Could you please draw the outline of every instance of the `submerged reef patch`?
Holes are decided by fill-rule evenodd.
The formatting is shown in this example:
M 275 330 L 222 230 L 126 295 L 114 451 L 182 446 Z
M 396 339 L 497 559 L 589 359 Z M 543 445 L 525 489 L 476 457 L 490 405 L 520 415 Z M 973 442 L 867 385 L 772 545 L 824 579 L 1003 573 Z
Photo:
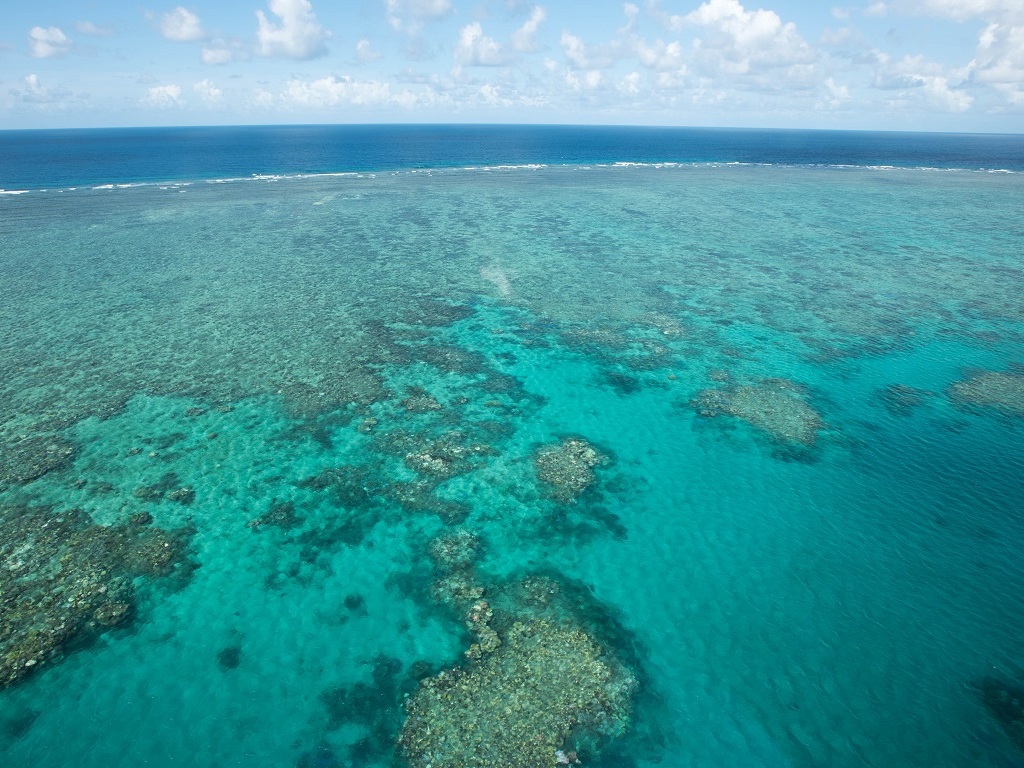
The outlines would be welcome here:
M 467 668 L 451 668 L 425 680 L 407 703 L 408 716 L 399 738 L 400 748 L 413 768 L 463 768 L 468 765 L 483 768 L 538 768 L 557 765 L 566 752 L 566 743 L 576 728 L 612 736 L 624 730 L 629 718 L 631 694 L 637 683 L 630 673 L 606 652 L 578 625 L 539 619 L 516 620 L 503 634 L 502 643 Z
M 951 385 L 948 390 L 948 394 L 953 403 L 968 410 L 975 410 L 979 407 L 994 410 L 1006 415 L 1024 419 L 1024 375 L 1015 372 L 981 371 Z
M 925 404 L 929 398 L 933 396 L 932 392 L 901 384 L 892 384 L 877 391 L 875 397 L 891 416 L 908 417 L 912 415 L 915 410 Z
M 785 379 L 767 379 L 756 385 L 715 388 L 703 390 L 691 401 L 691 406 L 700 416 L 709 417 L 730 416 L 744 421 L 777 441 L 808 446 L 815 445 L 819 433 L 825 426 L 819 413 L 806 402 L 804 389 L 800 385 Z
M 407 717 L 398 738 L 399 751 L 413 768 L 488 768 L 534 768 L 576 763 L 580 751 L 589 759 L 603 753 L 608 740 L 623 735 L 630 726 L 635 698 L 641 686 L 634 670 L 618 657 L 617 649 L 624 649 L 633 664 L 632 640 L 622 643 L 618 632 L 606 632 L 618 623 L 582 588 L 552 576 L 536 573 L 514 581 L 480 581 L 471 564 L 479 554 L 474 534 L 463 532 L 437 539 L 431 545 L 432 558 L 446 577 L 434 585 L 433 598 L 458 612 L 472 640 L 461 664 L 422 680 L 418 689 L 406 702 Z M 456 580 L 462 589 L 443 588 Z
M 596 483 L 597 477 L 594 469 L 608 462 L 609 458 L 603 454 L 583 438 L 571 437 L 563 440 L 556 444 L 544 446 L 537 450 L 534 459 L 534 464 L 538 480 L 548 488 L 550 494 L 557 500 L 564 503 L 573 502 Z
M 131 619 L 134 611 L 133 579 L 142 576 L 157 577 L 170 575 L 182 563 L 191 532 L 184 530 L 168 531 L 148 526 L 145 516 L 120 526 L 97 526 L 85 512 L 78 510 L 58 512 L 45 508 L 0 508 L 0 689 L 58 658 L 61 653 Z
M 16 484 L 24 484 L 36 479 L 51 471 L 67 466 L 74 457 L 76 449 L 74 444 L 57 435 L 36 435 L 0 442 L 0 490 Z
M 1024 752 L 1024 687 L 1011 685 L 999 679 L 987 677 L 978 684 L 978 688 L 985 706 L 1001 726 L 1012 742 Z

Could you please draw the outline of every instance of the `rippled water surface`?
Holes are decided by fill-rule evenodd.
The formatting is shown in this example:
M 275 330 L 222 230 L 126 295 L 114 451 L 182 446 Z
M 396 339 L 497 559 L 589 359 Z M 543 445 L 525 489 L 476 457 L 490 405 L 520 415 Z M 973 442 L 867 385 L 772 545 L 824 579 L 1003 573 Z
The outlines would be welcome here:
M 50 191 L 0 196 L 0 612 L 0 762 L 6 766 L 271 766 L 502 765 L 510 753 L 598 766 L 991 767 L 1024 764 L 1024 491 L 1024 175 L 961 171 L 724 165 L 548 167 L 372 173 Z

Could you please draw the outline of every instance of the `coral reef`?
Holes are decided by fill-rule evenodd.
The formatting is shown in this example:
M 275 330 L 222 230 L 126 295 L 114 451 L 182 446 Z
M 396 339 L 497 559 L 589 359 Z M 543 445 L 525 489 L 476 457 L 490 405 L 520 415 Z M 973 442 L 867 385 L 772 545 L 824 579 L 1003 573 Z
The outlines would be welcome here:
M 73 458 L 76 450 L 74 444 L 58 436 L 52 435 L 34 435 L 4 441 L 0 455 L 0 490 L 15 484 L 23 484 L 38 478 L 51 471 L 67 466 Z
M 441 567 L 447 570 L 466 568 L 472 565 L 478 557 L 481 546 L 479 536 L 467 530 L 459 530 L 436 539 L 430 544 L 430 553 L 433 560 Z
M 475 466 L 473 459 L 494 454 L 493 448 L 483 443 L 467 443 L 464 435 L 460 432 L 451 432 L 444 435 L 439 439 L 427 442 L 406 453 L 404 458 L 407 466 L 418 473 L 445 479 L 471 471 Z
M 915 409 L 923 405 L 935 393 L 901 384 L 893 384 L 879 390 L 876 394 L 877 399 L 891 415 L 901 417 L 908 417 L 912 415 Z
M 534 464 L 538 480 L 548 487 L 550 494 L 557 500 L 563 502 L 573 502 L 595 483 L 597 479 L 594 468 L 607 463 L 609 459 L 583 438 L 574 437 L 565 439 L 556 444 L 541 447 L 535 454 Z
M 406 705 L 408 716 L 399 738 L 399 746 L 412 768 L 491 768 L 538 768 L 555 765 L 571 751 L 563 748 L 576 729 L 613 735 L 622 730 L 628 720 L 635 679 L 611 657 L 578 625 L 539 619 L 516 620 L 504 634 L 501 644 L 467 667 L 450 669 L 424 680 Z
M 265 526 L 273 526 L 287 530 L 296 526 L 299 522 L 294 501 L 280 501 L 275 499 L 264 514 L 250 521 L 247 525 L 255 531 Z
M 819 413 L 806 402 L 803 388 L 799 385 L 784 379 L 767 379 L 756 385 L 707 389 L 702 391 L 690 402 L 699 415 L 706 417 L 731 416 L 746 422 L 778 441 L 810 446 L 815 444 L 818 434 L 825 426 Z
M 58 512 L 43 508 L 0 508 L 0 688 L 10 684 L 57 658 L 63 651 L 131 618 L 134 606 L 132 580 L 140 576 L 167 576 L 183 558 L 190 534 L 185 530 L 171 531 L 148 527 L 146 518 L 136 516 L 133 522 L 118 526 L 98 526 L 81 510 Z
M 995 410 L 1003 414 L 1024 419 L 1024 375 L 1015 372 L 981 371 L 951 385 L 948 390 L 949 397 L 956 405 L 968 409 L 972 409 L 978 406 Z

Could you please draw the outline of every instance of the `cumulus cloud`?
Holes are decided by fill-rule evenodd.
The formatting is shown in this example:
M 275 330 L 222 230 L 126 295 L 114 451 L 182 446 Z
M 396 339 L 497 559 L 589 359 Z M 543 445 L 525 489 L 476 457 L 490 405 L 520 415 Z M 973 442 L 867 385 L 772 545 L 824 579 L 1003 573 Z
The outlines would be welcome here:
M 390 83 L 378 81 L 358 81 L 348 77 L 338 78 L 331 76 L 309 82 L 296 79 L 291 80 L 282 94 L 282 101 L 293 105 L 307 107 L 325 107 L 345 105 L 382 105 L 392 101 Z
M 220 104 L 223 100 L 223 95 L 221 90 L 215 86 L 213 82 L 207 78 L 193 84 L 192 90 L 199 95 L 204 102 L 210 105 Z
M 480 22 L 474 22 L 465 26 L 460 30 L 459 39 L 455 48 L 456 60 L 462 64 L 474 66 L 496 66 L 508 62 L 508 56 L 501 45 L 492 38 L 484 35 Z
M 148 89 L 146 95 L 141 99 L 141 103 L 146 106 L 164 109 L 183 106 L 184 102 L 181 100 L 182 88 L 175 84 L 169 84 L 167 85 L 153 86 Z
M 686 72 L 687 68 L 685 61 L 685 57 L 682 45 L 677 41 L 666 43 L 659 39 L 650 45 L 644 39 L 637 39 L 635 43 L 635 52 L 640 63 L 651 69 L 664 72 L 675 72 L 682 74 Z
M 896 0 L 891 4 L 892 8 L 907 13 L 945 18 L 957 21 L 964 21 L 976 18 L 987 18 L 1024 19 L 1024 5 L 1018 0 Z
M 159 29 L 162 36 L 169 40 L 181 42 L 188 42 L 200 40 L 205 36 L 199 17 L 194 13 L 182 6 L 178 6 L 172 11 L 161 16 L 159 24 Z
M 574 68 L 579 69 L 597 69 L 609 67 L 614 63 L 614 57 L 610 48 L 605 46 L 595 46 L 586 44 L 581 38 L 564 30 L 559 40 L 564 54 Z
M 704 29 L 706 36 L 694 41 L 694 60 L 710 73 L 741 76 L 762 73 L 768 69 L 790 67 L 809 64 L 815 60 L 817 53 L 799 34 L 792 22 L 784 23 L 775 11 L 765 10 L 748 11 L 736 0 L 709 0 L 684 17 L 684 23 Z
M 567 70 L 565 77 L 566 84 L 574 91 L 593 90 L 599 87 L 604 79 L 601 71 L 595 69 L 584 72 L 579 72 L 572 70 Z
M 408 31 L 416 34 L 422 26 L 424 22 L 440 20 L 448 16 L 452 11 L 452 5 L 451 0 L 385 0 L 388 22 L 397 31 Z
M 369 63 L 381 58 L 381 54 L 374 50 L 371 43 L 368 39 L 360 39 L 356 45 L 356 54 L 357 60 L 361 63 Z
M 824 84 L 828 97 L 825 103 L 831 108 L 837 108 L 851 100 L 848 86 L 837 84 L 832 77 L 828 77 Z
M 237 40 L 226 40 L 222 38 L 215 38 L 204 44 L 201 51 L 201 58 L 204 64 L 211 65 L 224 65 L 233 61 L 249 59 L 250 50 Z
M 42 84 L 37 74 L 33 73 L 23 78 L 20 87 L 11 88 L 9 92 L 15 100 L 25 104 L 57 106 L 64 106 L 67 99 L 73 95 L 70 90 L 60 87 L 47 87 Z
M 642 78 L 639 72 L 633 71 L 622 78 L 618 85 L 618 90 L 626 94 L 635 95 L 639 93 Z
M 529 17 L 522 26 L 515 30 L 511 37 L 511 45 L 514 50 L 522 52 L 531 52 L 536 50 L 536 44 L 534 38 L 540 26 L 546 19 L 546 10 L 540 6 L 534 6 Z
M 58 27 L 43 28 L 38 26 L 32 28 L 28 33 L 30 53 L 34 58 L 47 58 L 62 55 L 72 48 L 72 40 Z
M 256 12 L 259 26 L 257 33 L 258 40 L 257 53 L 262 56 L 278 56 L 302 60 L 307 60 L 327 54 L 326 42 L 331 33 L 319 24 L 308 0 L 269 0 L 268 7 L 271 13 L 279 18 L 279 23 L 269 20 L 262 10 Z
M 876 69 L 873 84 L 875 88 L 898 91 L 896 101 L 900 103 L 915 103 L 938 111 L 958 113 L 967 111 L 973 104 L 974 98 L 962 88 L 957 88 L 962 78 L 958 73 L 948 72 L 938 63 L 925 60 L 922 56 L 905 56 L 898 60 L 894 60 L 886 54 L 875 51 Z
M 83 20 L 75 23 L 75 27 L 77 31 L 85 35 L 102 37 L 103 36 L 110 36 L 114 34 L 113 28 L 99 26 L 88 20 Z

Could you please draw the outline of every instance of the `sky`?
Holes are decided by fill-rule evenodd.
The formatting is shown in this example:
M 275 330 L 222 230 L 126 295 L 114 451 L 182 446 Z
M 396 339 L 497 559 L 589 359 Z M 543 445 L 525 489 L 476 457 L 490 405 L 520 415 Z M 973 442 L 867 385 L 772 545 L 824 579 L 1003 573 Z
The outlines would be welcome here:
M 101 0 L 35 0 L 0 4 L 0 128 L 329 123 L 557 123 L 816 128 L 1024 133 L 1024 0 L 873 0 L 844 6 L 806 0 L 636 0 L 624 3 L 589 0 L 192 0 L 185 3 Z

